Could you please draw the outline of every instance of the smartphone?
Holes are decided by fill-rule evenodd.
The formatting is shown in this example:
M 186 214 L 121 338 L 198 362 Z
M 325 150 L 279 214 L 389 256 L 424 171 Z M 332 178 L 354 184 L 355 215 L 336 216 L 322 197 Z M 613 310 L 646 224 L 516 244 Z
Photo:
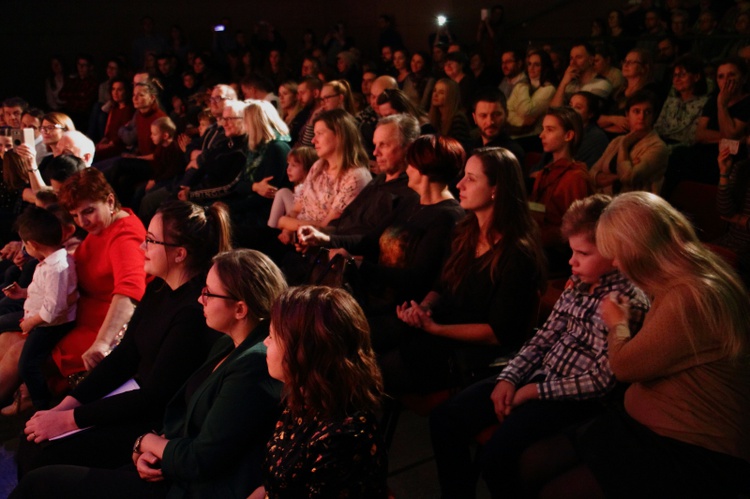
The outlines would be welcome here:
M 3 293 L 5 291 L 8 291 L 16 286 L 16 284 L 15 282 L 3 288 L 2 289 Z
M 214 29 L 215 32 L 222 32 L 226 29 L 224 25 L 218 24 L 220 25 L 215 25 L 213 29 Z
M 34 131 L 32 128 L 25 128 L 21 129 L 11 129 L 12 144 L 14 149 L 22 144 L 27 144 L 32 150 L 35 146 L 35 142 Z

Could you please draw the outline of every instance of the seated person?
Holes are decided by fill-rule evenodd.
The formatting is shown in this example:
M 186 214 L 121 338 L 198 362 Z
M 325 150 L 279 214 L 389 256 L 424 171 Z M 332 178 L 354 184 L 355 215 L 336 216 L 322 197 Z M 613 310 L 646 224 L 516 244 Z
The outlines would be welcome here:
M 612 86 L 606 79 L 598 76 L 593 66 L 594 50 L 592 46 L 586 42 L 580 42 L 574 44 L 570 51 L 570 63 L 565 72 L 549 105 L 557 107 L 565 105 L 573 94 L 580 91 L 588 91 L 603 99 L 608 99 L 612 91 Z
M 524 166 L 525 153 L 522 147 L 507 134 L 506 118 L 507 114 L 507 107 L 505 95 L 498 90 L 487 90 L 482 92 L 475 98 L 473 117 L 479 131 L 479 138 L 471 142 L 471 151 L 481 147 L 502 147 L 513 153 L 521 165 Z
M 227 497 L 246 497 L 261 485 L 261 471 L 267 443 L 279 414 L 280 383 L 270 377 L 266 363 L 266 348 L 263 343 L 268 333 L 268 318 L 273 301 L 287 288 L 280 270 L 266 256 L 251 250 L 236 250 L 218 255 L 207 275 L 201 297 L 207 325 L 224 334 L 214 344 L 205 363 L 189 378 L 168 405 L 160 433 L 151 431 L 138 437 L 133 444 L 131 457 L 133 465 L 115 470 L 61 465 L 45 466 L 27 474 L 13 493 L 14 498 L 100 497 L 105 496 L 165 498 L 170 497 L 209 497 L 219 495 Z M 27 438 L 42 440 L 32 432 Z
M 599 307 L 613 292 L 627 296 L 631 303 L 630 329 L 637 332 L 649 307 L 648 299 L 613 266 L 612 260 L 604 257 L 596 250 L 595 235 L 597 219 L 611 200 L 609 196 L 595 195 L 573 203 L 563 218 L 562 232 L 573 252 L 571 263 L 573 272 L 547 321 L 510 361 L 500 375 L 477 383 L 433 411 L 430 417 L 432 441 L 443 497 L 475 497 L 475 467 L 480 469 L 493 497 L 521 495 L 517 478 L 518 458 L 527 446 L 568 426 L 582 421 L 601 410 L 600 400 L 611 392 L 616 383 L 607 359 L 607 328 L 598 314 Z M 479 450 L 476 459 L 471 458 L 469 446 L 476 433 L 499 422 L 501 426 Z
M 654 115 L 656 107 L 656 98 L 650 91 L 636 92 L 629 97 L 627 105 L 628 133 L 617 137 L 611 142 L 599 160 L 589 172 L 596 188 L 601 192 L 612 194 L 634 190 L 644 190 L 659 194 L 668 162 L 669 150 L 653 129 Z
M 544 119 L 542 132 L 540 136 L 544 151 L 552 155 L 552 162 L 533 174 L 534 183 L 529 199 L 532 212 L 541 230 L 541 240 L 551 268 L 554 271 L 566 269 L 566 262 L 569 257 L 569 250 L 561 239 L 560 230 L 563 215 L 575 200 L 584 198 L 591 194 L 593 190 L 586 165 L 573 159 L 581 140 L 582 132 L 582 121 L 580 115 L 570 107 L 550 108 Z
M 669 146 L 682 145 L 688 146 L 694 143 L 697 126 L 704 107 L 709 98 L 707 94 L 707 84 L 704 74 L 702 61 L 690 55 L 682 57 L 675 62 L 672 78 L 672 87 L 675 93 L 667 98 L 653 128 Z
M 520 82 L 514 86 L 507 103 L 508 111 L 507 121 L 513 138 L 517 140 L 522 137 L 525 151 L 540 150 L 538 136 L 541 131 L 543 118 L 556 91 L 557 78 L 549 55 L 542 50 L 531 50 L 526 57 L 527 65 L 528 82 Z
M 19 361 L 19 370 L 21 378 L 26 385 L 34 407 L 39 410 L 49 409 L 51 396 L 43 369 L 49 358 L 52 350 L 60 339 L 75 327 L 77 292 L 77 277 L 73 257 L 68 254 L 63 244 L 63 227 L 57 216 L 43 208 L 31 206 L 17 220 L 18 232 L 30 256 L 39 260 L 31 284 L 26 289 L 16 286 L 3 292 L 12 299 L 24 298 L 24 316 L 20 324 L 22 332 L 27 335 Z
M 294 213 L 280 218 L 278 226 L 284 231 L 295 232 L 301 225 L 312 225 L 318 227 L 326 227 L 341 216 L 344 210 L 371 180 L 371 175 L 367 166 L 369 161 L 362 144 L 355 120 L 350 114 L 341 109 L 321 112 L 314 122 L 315 135 L 313 143 L 319 159 L 311 168 L 300 195 L 300 201 L 295 207 Z
M 612 408 L 581 428 L 531 446 L 521 458 L 521 473 L 530 496 L 538 497 L 736 497 L 746 493 L 750 474 L 750 434 L 746 431 L 750 407 L 750 367 L 748 351 L 750 305 L 746 291 L 736 274 L 718 257 L 702 246 L 688 220 L 659 196 L 645 192 L 631 192 L 618 195 L 603 213 L 597 225 L 597 248 L 602 255 L 614 260 L 624 275 L 653 299 L 638 335 L 630 330 L 629 298 L 618 294 L 601 302 L 599 315 L 606 326 L 610 368 L 619 381 L 630 383 L 624 395 L 624 408 Z
M 268 445 L 268 450 L 263 467 L 263 487 L 252 493 L 251 498 L 345 497 L 375 499 L 387 497 L 387 455 L 377 425 L 377 412 L 382 396 L 382 381 L 370 342 L 368 324 L 363 312 L 351 296 L 343 290 L 326 287 L 298 287 L 283 293 L 272 307 L 270 335 L 266 338 L 268 371 L 272 377 L 284 383 L 284 410 Z
M 293 212 L 295 202 L 298 200 L 301 189 L 311 167 L 318 158 L 314 149 L 309 147 L 299 146 L 289 151 L 287 155 L 287 168 L 286 170 L 289 181 L 293 184 L 293 190 L 285 187 L 280 189 L 275 193 L 268 223 L 269 227 L 277 228 L 279 219 L 288 213 Z
M 527 338 L 536 309 L 535 304 L 543 283 L 543 253 L 538 240 L 537 230 L 526 202 L 520 165 L 512 154 L 501 148 L 487 148 L 479 151 L 467 161 L 464 176 L 458 185 L 461 207 L 470 213 L 455 228 L 452 245 L 438 282 L 419 303 L 413 299 L 396 308 L 398 319 L 391 328 L 373 331 L 387 347 L 380 358 L 387 391 L 391 393 L 424 393 L 456 386 L 459 382 L 456 370 L 456 355 L 462 355 L 466 369 L 484 368 L 498 355 L 517 348 Z
M 351 252 L 360 252 L 359 245 L 368 236 L 377 241 L 383 231 L 395 218 L 411 212 L 419 197 L 408 186 L 406 155 L 408 148 L 419 135 L 419 127 L 416 119 L 403 113 L 379 119 L 374 135 L 375 155 L 378 173 L 343 211 L 340 218 L 328 229 L 317 228 L 310 225 L 302 225 L 298 231 L 299 247 L 303 250 L 312 246 L 323 246 L 333 248 L 343 248 Z
M 432 104 L 429 111 L 429 116 L 430 122 L 434 128 L 441 135 L 451 137 L 459 141 L 465 148 L 470 141 L 470 126 L 464 110 L 466 104 L 461 102 L 461 97 L 459 87 L 454 81 L 449 78 L 441 78 L 436 83 L 433 90 L 432 99 Z
M 600 114 L 601 104 L 601 99 L 589 92 L 582 91 L 576 93 L 571 96 L 569 104 L 582 118 L 583 126 L 583 136 L 577 152 L 574 157 L 578 161 L 585 163 L 589 169 L 596 163 L 604 152 L 609 142 L 609 140 L 605 132 L 598 126 L 597 121 Z

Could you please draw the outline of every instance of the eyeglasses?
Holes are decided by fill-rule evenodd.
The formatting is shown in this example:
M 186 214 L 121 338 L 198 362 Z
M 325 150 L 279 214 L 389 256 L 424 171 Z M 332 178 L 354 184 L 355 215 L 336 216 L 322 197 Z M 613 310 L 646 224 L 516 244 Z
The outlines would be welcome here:
M 210 297 L 235 301 L 239 301 L 235 298 L 230 296 L 211 293 L 208 290 L 207 286 L 203 286 L 201 293 L 201 301 L 204 306 L 208 305 L 207 304 L 207 299 Z
M 58 124 L 54 124 L 56 125 L 49 125 L 41 126 L 39 129 L 44 133 L 50 133 L 56 129 L 60 129 L 64 130 L 65 126 Z
M 168 243 L 163 241 L 158 241 L 148 237 L 145 237 L 145 243 L 147 247 L 150 244 L 155 244 L 164 246 L 169 247 L 179 247 L 180 245 L 172 243 Z
M 320 96 L 320 100 L 325 102 L 326 101 L 331 98 L 337 97 L 342 94 L 334 94 L 326 96 Z

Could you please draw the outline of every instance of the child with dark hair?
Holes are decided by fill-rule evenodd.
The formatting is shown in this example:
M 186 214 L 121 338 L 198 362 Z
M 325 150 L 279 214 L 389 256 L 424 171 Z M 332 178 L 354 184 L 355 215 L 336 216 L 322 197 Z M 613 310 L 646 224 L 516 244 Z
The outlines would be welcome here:
M 40 262 L 35 269 L 32 281 L 28 288 L 24 289 L 15 284 L 9 289 L 4 290 L 5 295 L 14 299 L 25 298 L 24 307 L 24 316 L 20 324 L 22 332 L 28 335 L 19 362 L 19 369 L 21 377 L 26 384 L 34 406 L 38 409 L 48 409 L 51 397 L 41 368 L 60 339 L 68 333 L 75 324 L 76 312 L 76 300 L 71 300 L 77 290 L 77 279 L 73 257 L 69 255 L 63 245 L 63 227 L 58 217 L 45 209 L 31 206 L 17 220 L 18 232 L 30 256 L 37 258 Z
M 519 496 L 517 476 L 518 459 L 524 449 L 534 442 L 593 415 L 601 408 L 600 401 L 610 393 L 616 382 L 609 365 L 607 346 L 607 328 L 599 313 L 600 304 L 614 292 L 627 296 L 631 304 L 629 326 L 632 332 L 639 330 L 649 306 L 648 298 L 614 267 L 612 260 L 599 254 L 596 244 L 596 225 L 601 214 L 612 200 L 608 195 L 596 195 L 574 202 L 563 217 L 562 232 L 574 254 L 570 261 L 573 272 L 547 321 L 510 361 L 498 377 L 480 381 L 434 411 L 430 418 L 432 439 L 443 497 L 473 497 L 480 470 L 493 496 Z M 480 450 L 476 460 L 471 459 L 469 446 L 475 435 L 499 421 L 500 425 Z

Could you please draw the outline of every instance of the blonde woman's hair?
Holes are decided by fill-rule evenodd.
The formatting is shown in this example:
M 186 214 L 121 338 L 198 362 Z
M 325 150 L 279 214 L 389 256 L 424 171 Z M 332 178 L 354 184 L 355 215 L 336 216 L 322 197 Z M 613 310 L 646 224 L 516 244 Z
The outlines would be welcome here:
M 719 257 L 707 249 L 698 239 L 689 221 L 661 197 L 646 192 L 632 192 L 617 196 L 604 211 L 599 221 L 596 234 L 597 247 L 603 256 L 615 259 L 620 269 L 637 285 L 650 294 L 658 294 L 677 287 L 687 291 L 674 294 L 681 310 L 685 310 L 680 327 L 685 331 L 694 349 L 696 344 L 694 333 L 696 316 L 700 321 L 700 325 L 720 339 L 726 354 L 730 359 L 747 361 L 748 337 L 750 333 L 750 303 L 747 292 L 735 272 Z
M 336 93 L 336 94 L 344 97 L 343 102 L 344 110 L 353 115 L 355 112 L 354 102 L 350 85 L 347 80 L 333 80 L 323 84 L 323 87 L 331 87 Z
M 454 116 L 461 111 L 461 96 L 458 84 L 449 78 L 440 78 L 435 85 L 442 84 L 446 87 L 446 92 L 445 103 L 441 108 L 431 105 L 429 112 L 429 120 L 432 125 L 441 135 L 445 136 L 449 135 L 450 129 Z
M 289 135 L 288 125 L 282 120 L 273 104 L 267 101 L 255 100 L 247 100 L 244 112 L 244 119 L 246 131 L 248 135 L 248 143 L 250 150 L 254 151 L 261 145 L 282 136 Z

